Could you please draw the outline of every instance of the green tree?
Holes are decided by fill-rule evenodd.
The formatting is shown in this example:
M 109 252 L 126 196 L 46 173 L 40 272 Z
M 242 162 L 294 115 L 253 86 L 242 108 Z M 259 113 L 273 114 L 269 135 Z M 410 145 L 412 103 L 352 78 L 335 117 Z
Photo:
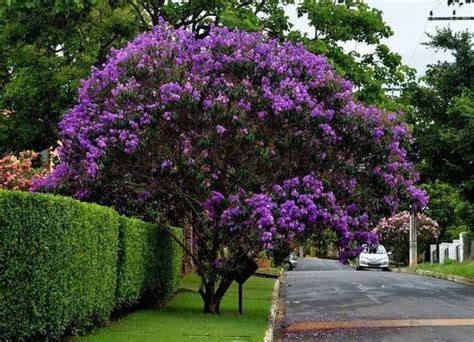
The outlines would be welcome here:
M 280 38 L 284 37 L 290 26 L 289 22 L 284 10 L 284 5 L 294 1 L 264 0 L 258 1 L 224 0 L 168 1 L 146 0 L 142 1 L 128 0 L 123 2 L 133 8 L 139 16 L 142 27 L 150 27 L 158 24 L 160 17 L 171 23 L 176 28 L 186 27 L 200 38 L 205 37 L 208 33 L 211 25 L 222 25 L 232 28 L 238 28 L 249 32 L 264 31 L 272 37 Z
M 462 195 L 471 201 L 474 197 L 474 55 L 472 47 L 472 36 L 468 31 L 455 33 L 448 29 L 441 29 L 435 34 L 427 45 L 435 49 L 451 51 L 454 57 L 454 62 L 440 62 L 429 66 L 426 74 L 418 84 L 411 84 L 404 93 L 404 100 L 415 108 L 409 119 L 414 128 L 420 161 L 419 166 L 423 179 L 428 182 L 440 180 L 460 189 Z
M 310 26 L 314 32 L 313 36 L 296 32 L 291 33 L 290 38 L 294 40 L 302 40 L 310 51 L 327 56 L 330 61 L 336 68 L 339 74 L 352 81 L 358 89 L 358 99 L 368 103 L 380 103 L 386 101 L 384 86 L 391 85 L 396 87 L 414 76 L 414 70 L 402 64 L 400 55 L 391 52 L 387 45 L 381 43 L 381 39 L 390 37 L 393 33 L 390 27 L 384 22 L 381 11 L 371 7 L 362 1 L 350 0 L 341 1 L 323 0 L 318 1 L 304 0 L 298 8 L 298 13 L 300 17 L 307 15 Z M 357 47 L 369 47 L 371 51 L 367 53 L 359 53 Z M 347 43 L 354 44 L 354 49 L 348 51 Z M 346 48 L 341 44 L 346 43 Z
M 121 46 L 138 32 L 135 15 L 129 8 L 111 5 L 109 1 L 102 0 L 92 1 L 49 1 L 38 0 L 26 2 L 12 2 L 8 5 L 0 5 L 0 107 L 5 114 L 0 116 L 0 154 L 31 148 L 39 150 L 56 144 L 57 124 L 61 115 L 74 103 L 80 79 L 88 76 L 91 65 L 102 63 L 111 47 Z

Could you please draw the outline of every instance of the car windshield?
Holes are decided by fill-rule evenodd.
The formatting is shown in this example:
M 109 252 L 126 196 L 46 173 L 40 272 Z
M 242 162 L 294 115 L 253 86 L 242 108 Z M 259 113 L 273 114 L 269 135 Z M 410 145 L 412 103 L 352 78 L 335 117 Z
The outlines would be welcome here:
M 381 245 L 380 245 L 376 248 L 377 247 L 373 247 L 365 246 L 364 249 L 364 253 L 377 254 L 385 254 L 387 253 L 385 247 Z

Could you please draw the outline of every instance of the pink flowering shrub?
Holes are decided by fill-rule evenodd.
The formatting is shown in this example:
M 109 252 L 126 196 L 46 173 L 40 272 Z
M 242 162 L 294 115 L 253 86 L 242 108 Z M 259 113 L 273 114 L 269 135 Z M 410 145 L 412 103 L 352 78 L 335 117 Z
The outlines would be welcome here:
M 22 151 L 18 156 L 12 155 L 8 155 L 0 159 L 0 189 L 17 190 L 21 190 L 25 191 L 29 190 L 31 184 L 34 179 L 42 177 L 46 175 L 46 169 L 38 168 L 33 167 L 33 161 L 38 158 L 38 154 L 32 151 Z
M 409 246 L 409 226 L 410 213 L 407 211 L 403 211 L 391 217 L 381 219 L 377 225 L 375 230 L 379 237 L 381 243 L 384 244 L 387 249 L 393 252 L 396 263 L 405 262 L 408 260 Z M 439 237 L 440 232 L 439 227 L 437 222 L 424 214 L 418 213 L 415 218 L 417 233 L 417 240 L 418 244 L 421 244 L 435 240 Z
M 52 175 L 35 184 L 36 189 L 55 191 L 112 206 L 125 213 L 138 215 L 164 224 L 186 222 L 192 225 L 195 245 L 192 254 L 203 282 L 201 292 L 207 312 L 218 312 L 220 300 L 233 280 L 243 255 L 252 256 L 315 230 L 332 229 L 337 233 L 341 260 L 357 256 L 361 243 L 377 243 L 377 236 L 369 230 L 382 216 L 394 212 L 403 201 L 419 208 L 426 205 L 427 195 L 415 186 L 418 176 L 407 156 L 412 139 L 401 113 L 385 113 L 375 107 L 367 107 L 353 100 L 351 83 L 338 77 L 324 57 L 311 54 L 301 45 L 283 44 L 260 35 L 214 27 L 205 39 L 196 39 L 185 30 L 174 30 L 162 21 L 153 31 L 140 35 L 124 49 L 112 51 L 106 65 L 92 69 L 90 78 L 83 82 L 79 92 L 79 103 L 69 111 L 60 124 L 62 140 L 59 163 Z

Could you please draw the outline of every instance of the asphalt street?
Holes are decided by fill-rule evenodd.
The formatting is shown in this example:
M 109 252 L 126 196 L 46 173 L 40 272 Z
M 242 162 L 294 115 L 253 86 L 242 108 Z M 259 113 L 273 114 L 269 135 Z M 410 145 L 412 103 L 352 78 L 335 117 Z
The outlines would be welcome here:
M 425 276 L 392 272 L 384 272 L 376 270 L 356 271 L 347 266 L 340 265 L 338 261 L 312 258 L 300 258 L 298 267 L 287 273 L 286 304 L 287 341 L 461 341 L 474 342 L 474 287 Z M 377 328 L 362 326 L 373 321 L 380 322 L 388 322 L 389 327 Z M 321 322 L 330 322 L 338 326 L 348 326 L 351 328 L 321 329 Z M 430 321 L 428 326 L 412 326 L 414 320 Z M 355 323 L 364 327 L 352 327 Z M 408 327 L 399 327 L 406 323 Z

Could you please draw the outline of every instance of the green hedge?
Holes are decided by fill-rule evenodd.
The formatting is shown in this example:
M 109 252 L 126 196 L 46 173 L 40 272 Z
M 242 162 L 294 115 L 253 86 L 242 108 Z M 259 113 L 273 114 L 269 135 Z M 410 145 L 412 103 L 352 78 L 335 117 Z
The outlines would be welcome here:
M 152 224 L 135 219 L 123 218 L 120 221 L 120 234 L 119 269 L 117 289 L 117 304 L 120 308 L 132 305 L 143 300 L 149 303 L 158 303 L 177 290 L 181 272 L 182 248 L 170 236 L 168 232 Z M 182 229 L 177 228 L 171 230 L 175 236 L 182 240 Z
M 66 333 L 78 334 L 107 321 L 114 309 L 138 302 L 141 298 L 150 297 L 157 300 L 173 292 L 176 288 L 180 273 L 181 255 L 180 249 L 167 233 L 139 220 L 122 217 L 112 209 L 59 196 L 5 191 L 0 190 L 0 340 L 23 339 L 30 340 L 46 336 L 53 340 Z
M 0 329 L 3 337 L 25 337 L 33 338 L 40 335 L 56 338 L 65 331 L 78 331 L 107 320 L 115 304 L 115 291 L 118 238 L 118 216 L 114 210 L 96 205 L 82 203 L 71 199 L 40 194 L 0 191 L 0 236 L 1 245 L 0 264 L 2 268 L 0 278 L 3 312 Z

